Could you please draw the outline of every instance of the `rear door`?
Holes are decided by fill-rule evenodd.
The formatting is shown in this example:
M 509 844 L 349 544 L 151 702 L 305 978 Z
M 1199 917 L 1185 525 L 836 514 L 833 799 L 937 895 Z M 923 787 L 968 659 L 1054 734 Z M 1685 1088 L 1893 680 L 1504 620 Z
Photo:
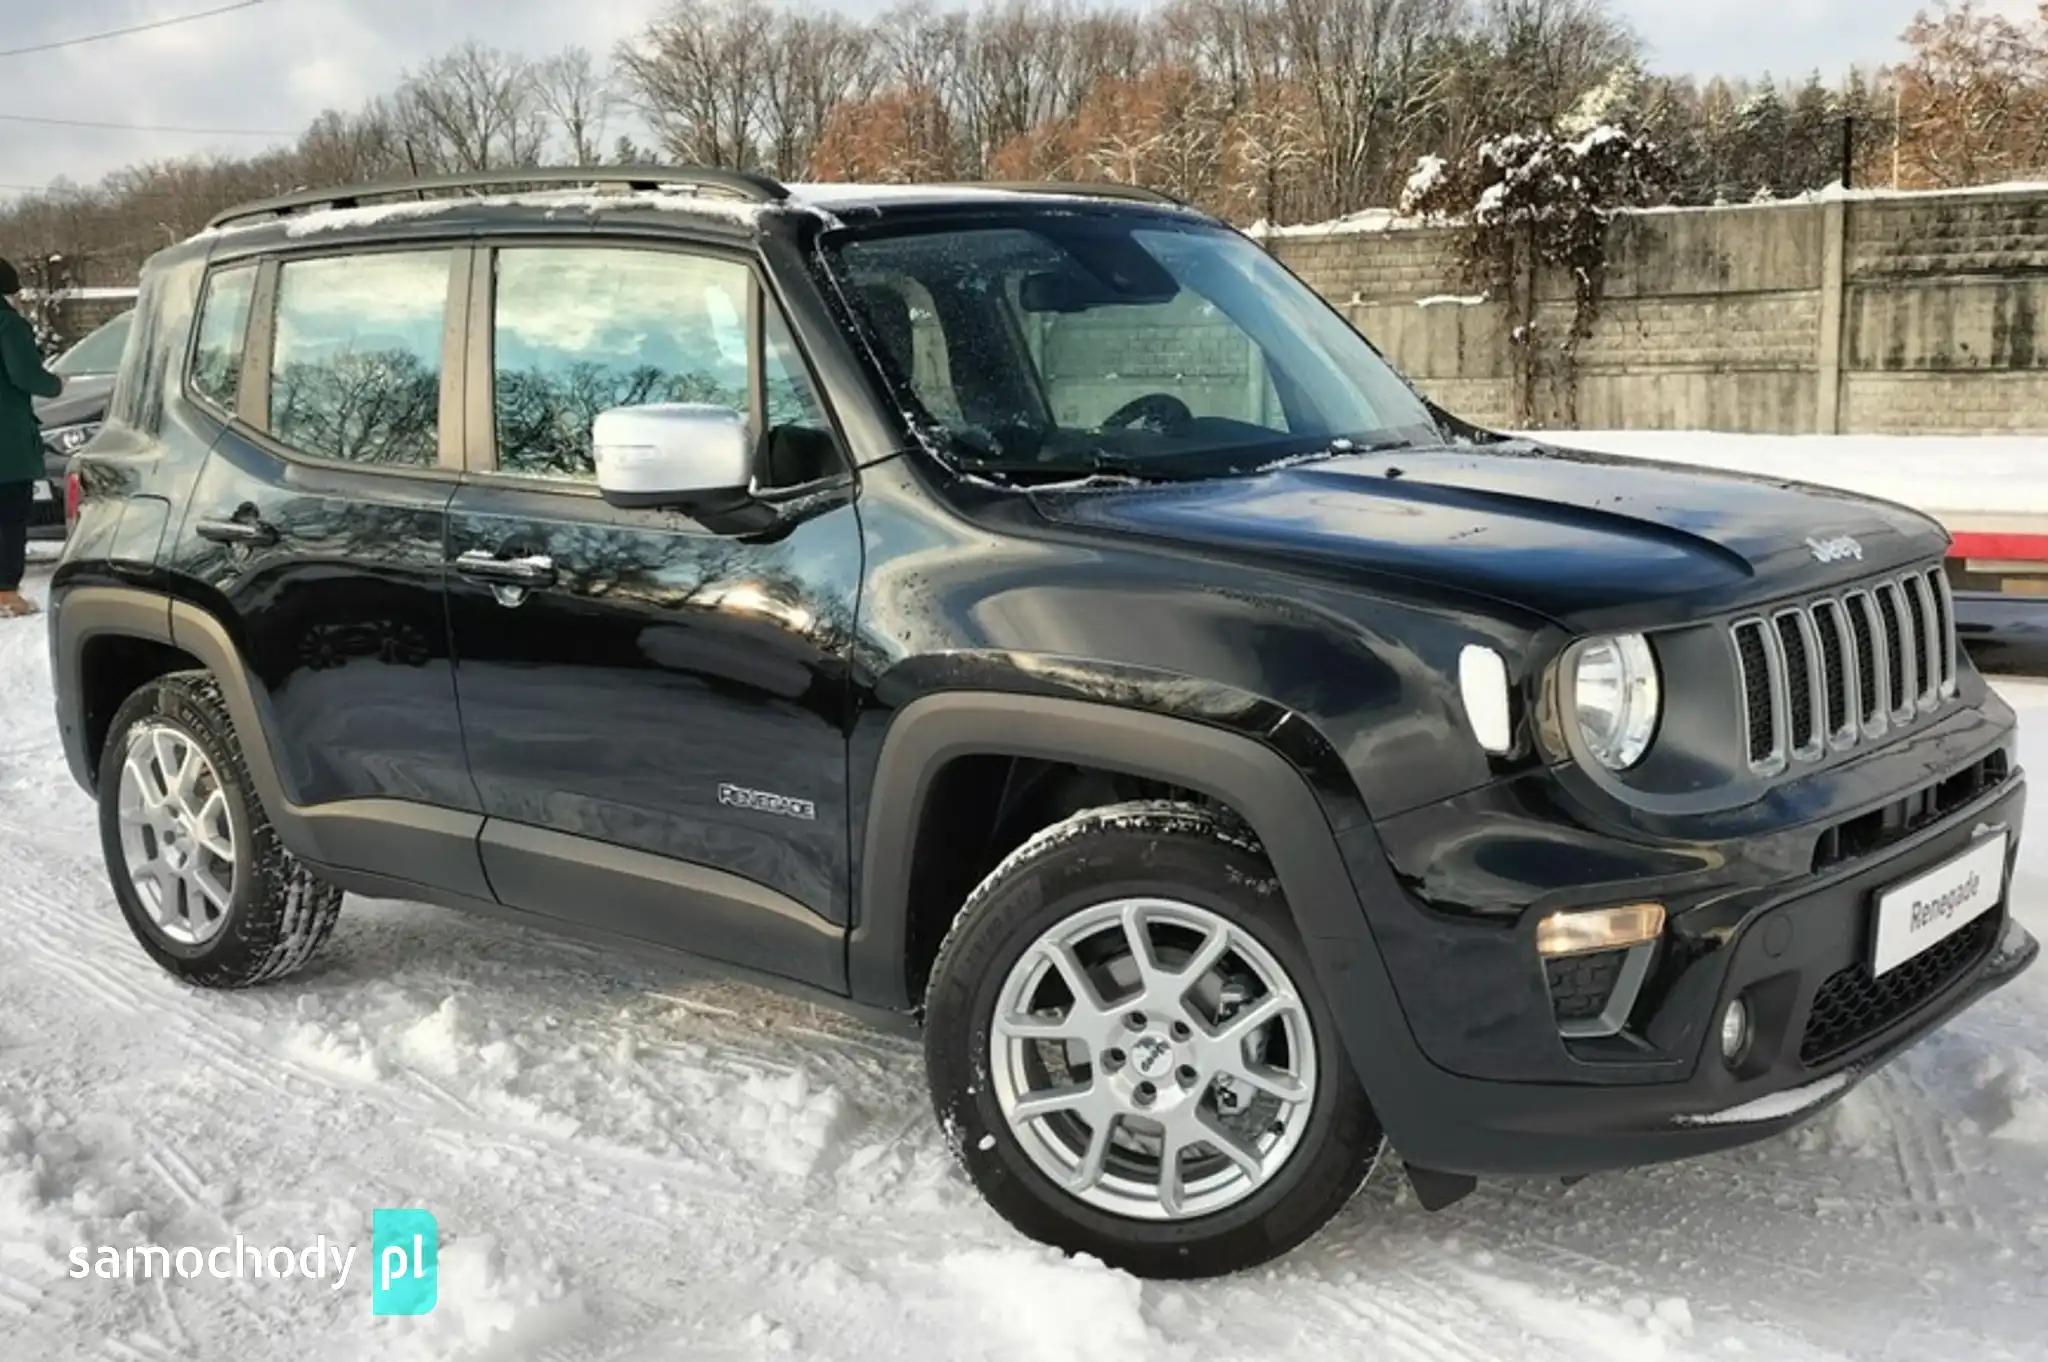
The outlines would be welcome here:
M 842 979 L 847 895 L 846 749 L 848 659 L 861 552 L 851 480 L 813 385 L 746 257 L 713 250 L 586 242 L 505 245 L 480 267 L 472 313 L 491 322 L 470 386 L 491 400 L 472 404 L 472 474 L 451 505 L 449 606 L 464 736 L 487 824 L 481 845 L 492 886 L 506 904 L 836 987 Z M 678 513 L 613 510 L 597 494 L 589 439 L 593 417 L 610 406 L 705 401 L 751 413 L 762 440 L 761 480 L 789 509 L 776 531 L 751 538 L 719 533 Z
M 180 571 L 202 584 L 252 672 L 287 799 L 325 812 L 321 855 L 334 864 L 379 869 L 487 897 L 473 854 L 477 801 L 462 748 L 443 596 L 447 508 L 461 474 L 460 367 L 470 252 L 462 242 L 381 250 L 300 254 L 215 268 L 208 280 L 187 386 L 229 422 L 199 478 L 179 541 Z

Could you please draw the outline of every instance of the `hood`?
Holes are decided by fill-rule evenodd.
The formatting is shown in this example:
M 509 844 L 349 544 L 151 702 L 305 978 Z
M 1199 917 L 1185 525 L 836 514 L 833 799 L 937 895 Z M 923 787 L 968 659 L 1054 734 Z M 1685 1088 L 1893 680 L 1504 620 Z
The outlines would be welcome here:
M 1058 525 L 1150 536 L 1208 551 L 1282 559 L 1504 600 L 1574 628 L 1670 623 L 1823 588 L 1940 556 L 1948 542 L 1939 525 L 1906 508 L 1822 487 L 1519 443 L 1478 448 L 1407 449 L 1320 461 L 1248 476 L 1103 491 L 1040 491 L 1035 498 L 1041 514 Z
M 33 406 L 38 421 L 46 429 L 92 421 L 103 420 L 108 409 L 115 378 L 113 374 L 92 374 L 66 378 L 64 390 L 58 397 L 34 400 Z

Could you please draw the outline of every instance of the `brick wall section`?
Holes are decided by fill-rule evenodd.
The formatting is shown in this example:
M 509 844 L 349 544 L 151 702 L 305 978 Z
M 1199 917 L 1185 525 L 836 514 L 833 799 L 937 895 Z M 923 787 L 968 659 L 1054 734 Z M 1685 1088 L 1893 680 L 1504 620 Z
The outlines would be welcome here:
M 1833 417 L 1840 430 L 1921 434 L 2048 433 L 2048 191 L 1854 199 L 1842 205 L 1803 204 L 1654 212 L 1619 217 L 1612 232 L 1603 314 L 1581 350 L 1576 416 L 1580 426 L 1811 432 Z M 1501 307 L 1421 301 L 1468 291 L 1455 262 L 1456 235 L 1443 229 L 1278 236 L 1268 249 L 1342 310 L 1433 398 L 1473 419 L 1500 426 L 1513 420 L 1513 360 Z M 1555 336 L 1569 323 L 1566 280 L 1546 280 L 1540 323 Z M 1829 249 L 1839 251 L 1840 295 L 1829 292 Z M 1822 330 L 1840 316 L 1839 346 L 1831 353 Z M 1554 406 L 1538 418 L 1553 424 L 1564 414 Z

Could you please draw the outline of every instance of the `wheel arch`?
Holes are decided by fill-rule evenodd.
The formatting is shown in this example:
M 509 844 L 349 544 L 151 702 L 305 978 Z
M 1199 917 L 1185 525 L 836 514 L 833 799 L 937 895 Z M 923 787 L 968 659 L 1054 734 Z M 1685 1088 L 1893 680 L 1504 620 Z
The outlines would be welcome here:
M 394 863 L 418 868 L 421 887 L 437 886 L 487 901 L 491 896 L 474 847 L 483 822 L 479 814 L 395 799 L 367 798 L 311 806 L 297 802 L 278 761 L 262 681 L 251 672 L 227 624 L 213 613 L 186 600 L 137 588 L 94 585 L 71 587 L 52 614 L 52 662 L 58 678 L 60 728 L 73 773 L 89 791 L 93 785 L 84 709 L 88 642 L 121 635 L 174 649 L 218 681 L 255 794 L 287 851 L 328 871 L 377 869 Z
M 1235 811 L 1258 838 L 1279 881 L 1288 910 L 1306 946 L 1347 1056 L 1396 1148 L 1425 1152 L 1440 1141 L 1445 1121 L 1455 1122 L 1463 1086 L 1429 1063 L 1417 1045 L 1368 922 L 1361 895 L 1401 892 L 1361 805 L 1339 804 L 1337 826 L 1307 772 L 1252 735 L 1180 717 L 1085 700 L 1004 692 L 950 692 L 925 695 L 900 709 L 883 739 L 859 842 L 857 922 L 848 939 L 848 982 L 855 1001 L 899 1012 L 911 1009 L 905 960 L 912 916 L 909 888 L 922 812 L 937 773 L 957 758 L 989 754 L 1031 757 L 1120 772 L 1197 792 Z M 1368 857 L 1364 880 L 1355 883 L 1345 853 Z
M 849 982 L 856 1000 L 907 1010 L 914 1004 L 907 964 L 914 908 L 912 888 L 920 834 L 942 773 L 959 760 L 981 757 L 1029 758 L 1112 772 L 1194 792 L 1230 809 L 1252 829 L 1275 868 L 1298 928 L 1305 938 L 1352 940 L 1370 947 L 1370 934 L 1326 813 L 1307 779 L 1283 756 L 1251 737 L 1193 720 L 1092 701 L 1041 695 L 974 691 L 925 695 L 896 714 L 881 744 L 860 836 L 857 925 L 849 937 Z

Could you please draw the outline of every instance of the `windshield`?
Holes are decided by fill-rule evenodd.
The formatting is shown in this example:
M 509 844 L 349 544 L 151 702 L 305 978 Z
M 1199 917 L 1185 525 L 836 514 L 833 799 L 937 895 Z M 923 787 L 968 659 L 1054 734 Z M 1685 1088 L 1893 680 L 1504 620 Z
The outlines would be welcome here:
M 124 312 L 88 334 L 69 349 L 50 366 L 52 372 L 70 377 L 115 373 L 118 369 L 133 313 Z
M 963 466 L 1026 482 L 1102 474 L 1174 479 L 1247 471 L 1282 461 L 1435 438 L 1432 413 L 1361 337 L 1251 241 L 1209 225 L 1104 216 L 1039 214 L 992 226 L 922 228 L 848 240 L 837 246 L 834 259 L 877 355 L 953 458 Z

